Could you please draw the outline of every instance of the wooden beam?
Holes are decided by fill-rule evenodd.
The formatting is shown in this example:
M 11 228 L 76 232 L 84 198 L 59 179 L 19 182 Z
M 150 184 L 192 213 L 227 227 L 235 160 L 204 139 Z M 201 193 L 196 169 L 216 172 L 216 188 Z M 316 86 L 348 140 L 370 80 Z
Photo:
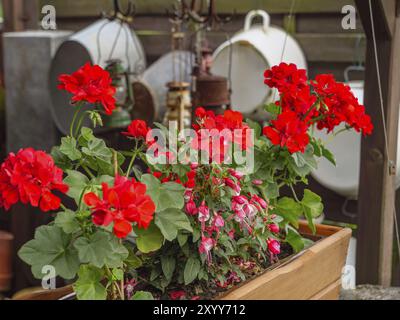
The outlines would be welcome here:
M 371 115 L 375 127 L 373 135 L 362 140 L 358 211 L 357 272 L 357 282 L 362 283 L 378 284 L 389 287 L 391 283 L 393 239 L 395 191 L 395 176 L 397 145 L 397 135 L 400 95 L 399 85 L 400 81 L 400 19 L 395 17 L 396 3 L 392 0 L 372 0 L 372 10 L 377 40 L 377 56 L 380 74 L 377 73 L 375 51 L 372 34 L 371 18 L 368 1 L 362 0 L 355 0 L 368 38 L 367 45 L 364 100 L 367 112 Z M 379 76 L 381 81 L 388 142 L 388 154 L 386 154 L 386 146 L 384 128 L 382 119 L 378 80 Z
M 102 10 L 110 12 L 113 8 L 112 1 L 108 0 L 40 0 L 41 5 L 49 4 L 56 7 L 58 17 L 74 17 L 78 16 L 82 17 L 99 16 Z M 252 0 L 218 0 L 216 4 L 218 13 L 223 14 L 231 14 L 234 12 L 242 14 L 254 9 L 261 9 L 265 10 L 269 13 L 287 14 L 291 6 L 292 0 L 270 0 L 266 1 Z M 351 4 L 355 4 L 353 0 L 324 0 L 322 5 L 320 0 L 297 0 L 295 11 L 297 13 L 340 13 L 343 6 Z M 165 14 L 167 9 L 171 9 L 176 0 L 135 0 L 137 14 Z M 121 0 L 122 5 L 126 5 L 127 0 Z

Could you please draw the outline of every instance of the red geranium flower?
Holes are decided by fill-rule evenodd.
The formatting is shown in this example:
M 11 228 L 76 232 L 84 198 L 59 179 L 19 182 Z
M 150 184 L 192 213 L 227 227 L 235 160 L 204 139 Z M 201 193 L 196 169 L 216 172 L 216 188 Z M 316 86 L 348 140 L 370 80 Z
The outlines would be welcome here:
M 61 169 L 55 166 L 54 162 L 51 156 L 42 151 L 37 151 L 31 148 L 21 149 L 17 154 L 11 153 L 0 167 L 0 206 L 8 210 L 20 200 L 23 204 L 30 204 L 34 207 L 38 207 L 45 212 L 59 209 L 61 201 L 58 197 L 53 194 L 51 190 L 57 190 L 63 193 L 68 192 L 68 186 L 62 182 L 63 174 Z
M 321 109 L 320 112 L 324 117 L 318 121 L 317 126 L 320 130 L 326 128 L 329 132 L 333 131 L 335 127 L 344 122 L 349 126 L 353 128 L 358 132 L 362 132 L 365 136 L 371 134 L 373 130 L 373 126 L 370 117 L 365 112 L 364 106 L 360 105 L 357 99 L 351 91 L 350 86 L 337 82 L 333 76 L 329 74 L 321 74 L 323 75 L 318 75 L 312 85 L 322 101 L 326 107 Z
M 307 79 L 306 70 L 302 69 L 298 69 L 295 64 L 290 64 L 282 63 L 278 66 L 275 66 L 270 69 L 265 71 L 264 75 L 265 79 L 264 83 L 270 87 L 278 89 L 280 93 L 292 90 L 300 89 L 307 86 Z
M 270 121 L 272 125 L 264 128 L 263 132 L 274 145 L 279 145 L 282 147 L 286 146 L 290 153 L 300 152 L 304 152 L 306 147 L 309 142 L 309 137 L 307 133 L 308 126 L 302 121 L 298 118 L 295 112 L 291 111 L 286 111 L 279 115 L 277 119 Z
M 147 125 L 145 121 L 141 120 L 133 120 L 127 129 L 127 132 L 123 132 L 123 135 L 130 137 L 139 139 L 141 138 L 146 139 L 146 137 L 150 129 Z
M 73 94 L 72 101 L 74 102 L 83 101 L 94 104 L 98 103 L 102 105 L 106 114 L 111 115 L 115 107 L 115 99 L 114 97 L 116 90 L 112 85 L 112 80 L 109 73 L 97 65 L 92 66 L 89 62 L 71 75 L 64 74 L 59 77 L 59 82 L 58 89 L 65 90 Z
M 132 230 L 132 223 L 136 223 L 139 228 L 147 229 L 153 219 L 155 210 L 155 205 L 150 196 L 146 195 L 146 185 L 126 178 L 117 176 L 113 187 L 111 188 L 105 183 L 102 184 L 103 196 L 101 200 L 95 193 L 89 193 L 84 196 L 84 203 L 91 208 L 93 223 L 97 225 L 107 226 L 112 222 L 114 222 L 113 232 L 119 238 L 125 238 Z

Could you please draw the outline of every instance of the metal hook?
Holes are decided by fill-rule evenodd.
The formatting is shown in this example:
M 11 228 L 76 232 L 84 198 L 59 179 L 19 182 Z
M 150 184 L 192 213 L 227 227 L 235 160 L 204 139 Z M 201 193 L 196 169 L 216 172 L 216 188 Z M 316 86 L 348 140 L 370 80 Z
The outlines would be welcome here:
M 129 0 L 128 3 L 128 7 L 126 11 L 124 13 L 121 9 L 120 3 L 119 0 L 114 0 L 114 18 L 118 18 L 118 15 L 120 15 L 124 17 L 130 17 L 136 14 L 136 7 L 132 0 Z

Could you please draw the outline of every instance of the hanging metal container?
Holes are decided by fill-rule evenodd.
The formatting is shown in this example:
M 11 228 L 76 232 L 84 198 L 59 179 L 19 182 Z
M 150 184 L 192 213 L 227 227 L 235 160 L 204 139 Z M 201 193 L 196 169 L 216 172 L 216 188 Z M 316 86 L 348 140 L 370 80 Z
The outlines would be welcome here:
M 302 69 L 307 69 L 306 59 L 300 46 L 294 38 L 281 29 L 270 25 L 270 16 L 264 11 L 260 10 L 256 10 L 248 13 L 245 19 L 245 23 L 244 30 L 240 32 L 224 43 L 215 51 L 211 71 L 213 74 L 226 77 L 231 80 L 231 91 L 232 89 L 231 101 L 232 109 L 239 111 L 245 114 L 251 114 L 268 102 L 272 102 L 274 95 L 272 90 L 265 86 L 263 76 L 263 71 L 282 62 L 293 63 Z M 252 25 L 253 19 L 258 16 L 262 17 L 263 21 L 262 25 Z

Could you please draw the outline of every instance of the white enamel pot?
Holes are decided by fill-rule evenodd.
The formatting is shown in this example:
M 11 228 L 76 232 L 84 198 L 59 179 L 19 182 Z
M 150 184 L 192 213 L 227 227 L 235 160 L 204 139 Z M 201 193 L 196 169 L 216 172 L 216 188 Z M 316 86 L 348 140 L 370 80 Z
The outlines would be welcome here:
M 302 69 L 307 69 L 306 59 L 302 50 L 296 40 L 282 29 L 270 25 L 270 16 L 264 11 L 260 10 L 256 10 L 248 13 L 245 19 L 245 23 L 244 30 L 236 34 L 228 41 L 222 44 L 215 52 L 213 56 L 213 65 L 211 70 L 213 74 L 231 78 L 232 92 L 232 108 L 247 115 L 254 112 L 266 103 L 272 102 L 273 96 L 272 91 L 264 83 L 264 79 L 263 75 L 265 70 L 282 62 L 293 63 Z M 253 25 L 253 19 L 259 16 L 263 19 L 262 25 Z
M 328 149 L 332 151 L 336 158 L 337 165 L 335 166 L 325 159 L 321 159 L 318 165 L 318 169 L 312 172 L 313 178 L 323 186 L 347 198 L 354 200 L 358 198 L 359 181 L 360 161 L 361 143 L 362 135 L 352 130 L 343 132 L 334 137 L 330 134 L 328 135 L 325 130 L 321 131 L 317 130 L 315 132 L 316 137 L 321 139 L 325 142 Z M 363 104 L 364 86 L 364 81 L 351 81 L 347 83 L 361 104 Z M 397 165 L 396 188 L 400 187 L 400 158 L 398 155 L 397 160 Z M 399 130 L 398 145 L 398 149 L 400 152 L 400 132 Z M 336 131 L 344 127 L 344 126 L 336 128 Z

